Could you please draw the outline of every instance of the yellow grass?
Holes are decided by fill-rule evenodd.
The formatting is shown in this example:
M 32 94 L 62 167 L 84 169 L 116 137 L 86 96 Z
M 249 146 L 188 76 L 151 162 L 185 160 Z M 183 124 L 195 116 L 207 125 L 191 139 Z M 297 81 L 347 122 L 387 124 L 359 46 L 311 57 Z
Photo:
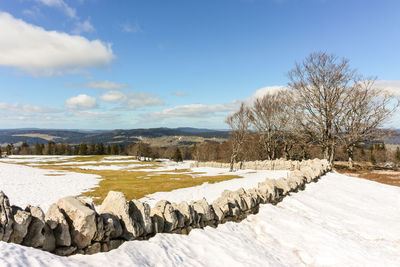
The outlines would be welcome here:
M 46 162 L 43 164 L 35 166 L 39 168 L 53 170 L 67 171 L 88 174 L 92 174 L 100 176 L 101 180 L 98 186 L 93 188 L 89 191 L 82 194 L 84 196 L 93 197 L 96 205 L 100 205 L 110 190 L 123 192 L 127 199 L 137 199 L 156 192 L 169 191 L 176 189 L 190 187 L 200 185 L 206 182 L 213 183 L 242 177 L 235 175 L 221 175 L 213 176 L 193 177 L 203 173 L 193 172 L 189 169 L 184 169 L 156 171 L 135 171 L 134 168 L 130 170 L 85 170 L 78 167 L 85 165 L 78 164 L 58 165 L 51 165 L 55 162 Z M 80 161 L 100 161 L 104 156 L 92 156 L 90 157 L 78 157 Z M 138 164 L 139 169 L 141 164 L 151 164 L 154 166 L 145 166 L 144 168 L 149 169 L 161 166 L 160 162 L 144 162 Z M 108 165 L 100 162 L 92 165 Z M 57 176 L 60 174 L 46 174 L 49 176 Z M 77 162 L 76 158 L 71 158 L 71 161 Z M 29 163 L 18 163 L 26 165 Z M 131 162 L 126 164 L 131 164 L 136 162 Z M 119 165 L 119 162 L 114 165 Z

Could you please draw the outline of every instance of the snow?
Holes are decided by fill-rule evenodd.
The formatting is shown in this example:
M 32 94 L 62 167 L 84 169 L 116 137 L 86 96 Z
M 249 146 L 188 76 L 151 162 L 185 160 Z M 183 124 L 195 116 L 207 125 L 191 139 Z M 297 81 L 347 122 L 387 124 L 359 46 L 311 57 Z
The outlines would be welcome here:
M 207 183 L 203 183 L 202 185 L 192 187 L 173 190 L 169 192 L 159 192 L 148 195 L 139 200 L 145 201 L 151 205 L 149 206 L 154 206 L 158 200 L 167 200 L 171 202 L 180 203 L 181 201 L 185 201 L 189 202 L 193 200 L 200 200 L 204 197 L 210 204 L 219 197 L 224 190 L 229 190 L 234 191 L 241 188 L 248 189 L 257 187 L 259 182 L 263 182 L 267 178 L 274 179 L 287 176 L 288 171 L 265 171 L 245 170 L 241 170 L 234 172 L 229 172 L 227 169 L 204 167 L 192 168 L 192 171 L 197 172 L 202 172 L 202 174 L 195 174 L 199 176 L 235 175 L 242 176 L 244 177 L 211 184 Z
M 73 195 L 78 195 L 98 185 L 100 176 L 96 175 L 71 172 L 67 172 L 56 170 L 50 170 L 35 168 L 27 166 L 6 163 L 0 162 L 0 189 L 10 198 L 11 204 L 24 208 L 29 204 L 41 207 L 43 211 L 47 211 L 48 207 L 62 197 Z
M 259 213 L 251 216 L 239 223 L 230 222 L 219 226 L 215 229 L 211 228 L 193 230 L 188 236 L 171 234 L 159 234 L 147 241 L 136 241 L 126 242 L 119 248 L 110 252 L 91 255 L 76 255 L 69 257 L 61 257 L 32 248 L 0 242 L 0 266 L 178 266 L 399 266 L 400 250 L 400 188 L 357 178 L 351 178 L 331 171 L 316 183 L 308 184 L 306 190 L 294 193 L 276 205 L 261 205 Z M 256 182 L 249 178 L 251 172 L 245 174 L 245 179 L 236 179 L 216 184 L 213 188 L 202 188 L 210 185 L 206 185 L 177 190 L 167 193 L 158 193 L 148 196 L 155 200 L 165 198 L 175 201 L 198 199 L 204 196 L 208 199 L 216 198 L 220 191 L 219 187 L 224 183 L 225 190 L 230 186 L 253 187 Z M 1 175 L 5 171 L 11 175 L 15 168 L 3 163 L 0 166 Z M 274 172 L 262 174 L 258 170 L 254 177 L 273 176 L 280 176 L 283 174 Z M 43 192 L 50 192 L 51 184 L 43 183 L 41 187 Z M 16 203 L 15 194 L 10 198 L 10 192 L 5 190 L 1 179 L 1 187 L 9 196 L 12 203 Z M 20 170 L 13 177 L 25 177 L 28 173 Z M 27 168 L 32 172 L 37 169 L 21 166 L 17 166 Z M 218 172 L 210 168 L 209 173 Z M 24 178 L 21 182 L 31 182 Z M 67 187 L 78 186 L 77 183 Z M 49 178 L 61 178 L 58 176 Z

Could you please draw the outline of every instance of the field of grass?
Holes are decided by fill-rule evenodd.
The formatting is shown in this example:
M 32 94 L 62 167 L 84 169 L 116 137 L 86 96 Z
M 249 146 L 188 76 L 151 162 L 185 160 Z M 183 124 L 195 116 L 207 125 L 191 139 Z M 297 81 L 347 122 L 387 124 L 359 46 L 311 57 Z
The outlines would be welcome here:
M 342 174 L 352 177 L 360 178 L 369 180 L 377 182 L 394 186 L 400 186 L 400 171 L 396 170 L 382 170 L 374 169 L 374 165 L 371 163 L 358 163 L 360 162 L 355 163 L 356 168 L 349 169 L 346 162 L 335 162 L 335 170 Z
M 152 193 L 164 191 L 170 191 L 176 189 L 190 187 L 200 185 L 205 182 L 212 183 L 219 182 L 241 177 L 234 175 L 200 176 L 205 173 L 194 172 L 189 169 L 161 170 L 151 170 L 163 165 L 159 162 L 143 162 L 131 161 L 111 163 L 107 162 L 102 162 L 105 156 L 91 156 L 89 157 L 75 157 L 68 161 L 51 161 L 38 163 L 34 167 L 51 170 L 68 171 L 87 174 L 92 174 L 100 176 L 101 180 L 98 186 L 82 194 L 82 196 L 92 197 L 97 205 L 101 203 L 107 195 L 110 190 L 123 192 L 127 199 L 138 199 Z M 88 163 L 92 166 L 113 165 L 117 166 L 122 165 L 133 164 L 138 165 L 137 170 L 134 168 L 119 170 L 86 170 L 79 167 L 86 166 L 81 162 L 97 161 L 97 163 Z M 67 163 L 66 165 L 53 165 L 60 162 Z M 17 163 L 19 164 L 28 165 L 30 162 Z M 142 167 L 143 164 L 152 165 Z M 58 176 L 58 174 L 54 175 L 48 174 L 54 176 Z

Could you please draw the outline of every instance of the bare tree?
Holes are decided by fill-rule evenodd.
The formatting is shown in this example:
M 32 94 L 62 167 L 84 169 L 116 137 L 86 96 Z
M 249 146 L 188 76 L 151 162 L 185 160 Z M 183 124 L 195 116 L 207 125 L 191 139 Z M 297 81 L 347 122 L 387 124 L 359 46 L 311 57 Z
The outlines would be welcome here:
M 276 152 L 278 144 L 278 139 L 277 135 L 281 129 L 281 122 L 278 113 L 282 112 L 281 93 L 273 93 L 271 94 L 267 94 L 260 98 L 256 98 L 251 109 L 250 118 L 252 124 L 259 134 L 260 142 L 264 149 L 268 160 L 276 158 Z
M 300 142 L 305 140 L 301 130 L 297 124 L 298 110 L 293 99 L 293 97 L 290 90 L 283 90 L 278 93 L 278 99 L 280 103 L 280 108 L 277 113 L 279 129 L 279 138 L 282 144 L 284 158 L 287 160 L 291 158 L 291 151 L 295 144 L 299 144 Z
M 340 129 L 339 137 L 346 149 L 348 157 L 348 166 L 352 169 L 354 158 L 354 147 L 361 142 L 368 142 L 381 137 L 383 132 L 381 129 L 383 123 L 386 122 L 395 111 L 399 105 L 399 102 L 393 100 L 393 95 L 374 87 L 375 79 L 367 79 L 355 83 L 352 89 L 349 93 L 349 97 L 346 103 L 346 109 L 343 113 L 339 122 L 338 128 Z
M 336 56 L 327 54 L 323 52 L 311 53 L 302 63 L 296 63 L 295 68 L 288 73 L 289 79 L 289 86 L 292 90 L 294 98 L 301 112 L 298 121 L 299 126 L 315 140 L 322 146 L 324 157 L 333 163 L 335 150 L 336 138 L 338 130 L 335 121 L 340 113 L 342 113 L 345 107 L 342 103 L 346 103 L 349 96 L 348 92 L 355 79 L 356 75 L 354 70 L 350 69 L 347 59 L 340 59 Z
M 230 162 L 230 171 L 233 171 L 233 167 L 237 159 L 243 148 L 243 144 L 244 144 L 249 134 L 250 122 L 249 118 L 250 114 L 250 109 L 243 103 L 242 103 L 239 110 L 230 116 L 226 119 L 226 123 L 228 124 L 231 129 L 231 134 L 232 152 Z

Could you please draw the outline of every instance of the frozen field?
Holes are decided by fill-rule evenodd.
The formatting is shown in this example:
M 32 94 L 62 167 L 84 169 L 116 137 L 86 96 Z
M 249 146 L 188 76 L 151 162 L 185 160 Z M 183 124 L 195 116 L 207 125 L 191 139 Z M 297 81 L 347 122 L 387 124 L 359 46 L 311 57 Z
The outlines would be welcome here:
M 400 250 L 400 188 L 381 184 L 361 179 L 351 178 L 331 171 L 317 183 L 308 184 L 306 190 L 287 197 L 277 205 L 261 205 L 259 213 L 249 217 L 240 223 L 226 223 L 215 229 L 208 227 L 204 230 L 194 230 L 187 236 L 168 234 L 160 234 L 147 241 L 136 241 L 126 242 L 119 248 L 110 252 L 93 255 L 77 255 L 66 258 L 31 248 L 0 242 L 0 266 L 399 266 Z M 254 187 L 254 180 L 268 173 L 243 173 L 244 179 L 238 179 L 177 190 L 169 193 L 156 193 L 147 197 L 153 202 L 164 198 L 174 201 L 197 199 L 203 194 L 209 200 L 215 198 L 221 188 Z M 16 203 L 14 196 L 5 190 L 1 181 L 0 188 L 9 196 L 12 203 Z M 41 187 L 43 192 L 52 189 L 47 187 L 48 183 L 43 183 Z M 1 163 L 0 170 L 5 171 L 9 166 Z M 275 171 L 275 176 L 283 176 L 285 173 Z M 210 169 L 210 173 L 219 171 Z M 85 190 L 81 188 L 75 190 Z

